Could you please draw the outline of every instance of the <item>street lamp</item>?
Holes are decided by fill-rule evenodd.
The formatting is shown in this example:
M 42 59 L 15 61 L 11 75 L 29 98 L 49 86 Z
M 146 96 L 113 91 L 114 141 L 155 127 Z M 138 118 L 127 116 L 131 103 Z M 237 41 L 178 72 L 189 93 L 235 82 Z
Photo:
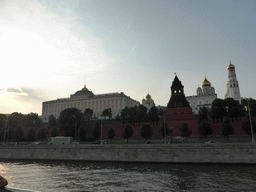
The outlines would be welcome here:
M 249 114 L 250 125 L 252 137 L 252 143 L 256 143 L 255 142 L 253 134 L 254 136 L 253 132 L 252 123 L 251 117 L 249 104 L 249 100 L 247 99 L 248 110 Z
M 167 129 L 166 131 L 167 126 L 165 121 L 165 117 L 166 116 L 160 116 L 158 117 L 164 118 L 163 120 L 164 132 L 164 140 L 165 138 L 164 144 L 166 144 L 166 133 Z M 161 135 L 162 133 L 162 126 L 161 128 Z
M 8 117 L 6 122 L 5 129 L 3 142 L 3 146 L 5 143 L 6 133 L 6 129 L 8 125 Z M 9 136 L 9 129 L 8 131 L 8 138 L 7 142 L 8 144 Z M 9 128 L 9 127 L 8 126 L 8 128 Z
M 164 144 L 166 144 L 166 125 L 167 127 L 165 120 L 165 115 L 164 118 L 164 132 L 165 140 Z
M 173 142 L 173 138 L 172 135 L 173 131 L 173 127 L 170 127 L 171 132 L 170 130 L 171 136 L 171 142 Z
M 101 120 L 101 146 L 103 143 L 103 135 L 102 122 L 102 118 Z
M 76 137 L 77 133 L 76 135 L 77 127 L 77 118 L 74 114 L 73 117 L 74 117 L 76 121 L 75 122 L 75 140 L 73 141 L 76 141 Z

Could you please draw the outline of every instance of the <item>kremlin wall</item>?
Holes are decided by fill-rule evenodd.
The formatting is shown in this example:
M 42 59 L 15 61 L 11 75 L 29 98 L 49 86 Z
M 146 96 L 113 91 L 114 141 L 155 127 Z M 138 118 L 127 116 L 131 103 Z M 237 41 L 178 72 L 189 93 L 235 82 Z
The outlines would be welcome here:
M 189 126 L 190 130 L 192 131 L 191 138 L 199 138 L 197 115 L 195 118 L 185 117 L 173 120 L 167 121 L 167 125 L 170 129 L 172 126 L 173 133 L 168 135 L 167 136 L 167 140 L 170 141 L 172 136 L 173 137 L 180 137 L 179 128 L 182 124 L 182 123 L 186 122 Z M 108 140 L 108 132 L 112 127 L 115 131 L 115 135 L 114 139 L 123 139 L 122 134 L 125 125 L 120 122 L 110 121 L 106 120 L 105 122 L 103 119 L 102 123 L 103 131 L 103 140 Z M 235 134 L 229 136 L 232 137 L 248 137 L 248 135 L 246 135 L 242 129 L 242 126 L 243 118 L 238 118 L 234 119 L 231 119 L 231 126 L 234 128 Z M 213 120 L 209 120 L 209 122 L 214 132 L 211 136 L 210 134 L 209 137 L 223 137 L 221 136 L 222 124 L 222 119 L 215 119 Z M 149 138 L 152 139 L 162 139 L 161 132 L 161 125 L 160 121 L 155 123 L 150 123 L 153 129 L 153 135 Z M 141 139 L 140 134 L 140 129 L 143 123 L 131 123 L 133 124 L 129 124 L 133 127 L 134 132 L 132 137 L 129 139 Z M 88 134 L 88 135 L 92 135 L 92 129 Z
M 211 83 L 205 78 L 202 84 L 202 89 L 198 87 L 196 96 L 191 96 L 185 97 L 184 91 L 184 87 L 176 74 L 171 86 L 171 97 L 165 110 L 165 116 L 160 118 L 159 122 L 154 123 L 150 123 L 153 129 L 152 139 L 158 139 L 162 138 L 161 133 L 161 126 L 163 122 L 166 122 L 168 128 L 173 131 L 171 134 L 167 135 L 167 139 L 180 136 L 179 129 L 183 123 L 187 123 L 191 132 L 191 137 L 199 138 L 198 125 L 198 118 L 197 114 L 200 107 L 210 107 L 213 100 L 217 98 L 217 94 L 215 94 L 215 89 L 211 87 Z M 92 106 L 94 108 L 102 110 L 97 103 L 101 103 L 110 107 L 112 106 L 116 112 L 120 112 L 125 106 L 131 107 L 139 104 L 138 102 L 123 94 L 114 93 L 116 94 L 95 95 L 85 87 L 85 88 L 73 95 L 71 95 L 71 99 L 62 99 L 61 102 L 68 102 L 73 101 L 75 105 L 74 107 L 83 107 L 83 101 L 87 103 L 84 107 Z M 229 81 L 227 83 L 227 92 L 225 96 L 227 98 L 233 98 L 241 103 L 241 99 L 238 82 L 236 78 L 235 66 L 230 62 L 227 68 Z M 108 132 L 111 127 L 115 130 L 115 135 L 114 139 L 123 139 L 121 135 L 125 125 L 120 122 L 112 120 L 102 120 L 103 134 L 103 139 L 108 140 Z M 238 118 L 234 119 L 231 119 L 231 125 L 234 129 L 235 133 L 229 137 L 247 136 L 242 129 L 243 118 Z M 222 123 L 222 119 L 210 119 L 209 122 L 213 130 L 213 134 L 208 137 L 221 137 Z M 140 129 L 143 123 L 130 124 L 133 128 L 134 132 L 132 137 L 129 139 L 140 139 Z M 156 105 L 149 94 L 142 101 L 142 105 L 149 108 Z M 43 114 L 51 115 L 50 111 L 44 110 L 48 107 L 49 109 L 54 108 L 49 105 L 60 101 L 43 102 Z M 87 133 L 87 137 L 92 137 L 93 125 L 91 125 Z M 99 111 L 97 115 L 99 118 Z M 66 106 L 73 107 L 68 105 Z

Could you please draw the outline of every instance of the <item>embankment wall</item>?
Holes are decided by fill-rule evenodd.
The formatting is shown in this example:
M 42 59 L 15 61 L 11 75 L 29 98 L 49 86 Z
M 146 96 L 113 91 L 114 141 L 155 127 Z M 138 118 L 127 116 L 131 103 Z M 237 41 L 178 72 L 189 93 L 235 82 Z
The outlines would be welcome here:
M 26 146 L 19 145 L 15 146 L 0 146 L 0 160 L 61 160 L 84 161 L 96 161 L 119 162 L 141 162 L 164 163 L 215 163 L 256 164 L 256 144 L 173 144 L 169 145 L 151 144 L 145 144 L 135 145 L 131 144 L 123 145 L 108 145 L 78 145 L 54 146 L 50 145 Z

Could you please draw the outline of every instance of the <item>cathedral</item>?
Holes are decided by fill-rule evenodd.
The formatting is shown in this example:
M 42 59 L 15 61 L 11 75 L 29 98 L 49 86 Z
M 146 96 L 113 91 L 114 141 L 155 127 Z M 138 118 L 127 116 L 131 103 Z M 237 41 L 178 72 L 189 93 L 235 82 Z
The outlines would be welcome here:
M 148 110 L 152 107 L 155 106 L 154 100 L 151 98 L 151 95 L 147 94 L 146 99 L 143 99 L 142 101 L 142 105 L 145 106 Z
M 205 78 L 201 85 L 203 87 L 198 87 L 196 91 L 197 95 L 193 96 L 189 96 L 187 97 L 187 101 L 188 101 L 191 107 L 193 112 L 196 114 L 198 114 L 199 109 L 202 107 L 206 107 L 211 108 L 211 105 L 213 101 L 217 98 L 217 93 L 216 95 L 214 87 L 212 87 L 210 82 L 208 81 L 206 77 Z

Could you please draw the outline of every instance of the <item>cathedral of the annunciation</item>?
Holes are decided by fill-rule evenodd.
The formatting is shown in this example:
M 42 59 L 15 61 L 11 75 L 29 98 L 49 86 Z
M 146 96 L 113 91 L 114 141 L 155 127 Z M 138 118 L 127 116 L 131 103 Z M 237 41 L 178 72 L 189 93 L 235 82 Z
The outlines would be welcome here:
M 93 92 L 88 90 L 85 85 L 85 87 L 74 94 L 69 97 L 71 98 L 66 98 L 43 102 L 42 111 L 42 121 L 47 122 L 50 115 L 54 115 L 57 119 L 59 116 L 61 111 L 65 109 L 74 107 L 79 109 L 83 111 L 87 108 L 93 109 L 95 118 L 101 118 L 101 112 L 107 108 L 111 108 L 114 117 L 121 113 L 122 109 L 126 107 L 132 107 L 141 103 L 125 95 L 123 92 L 119 93 L 111 93 L 95 95 Z M 187 96 L 186 98 L 193 112 L 197 114 L 201 106 L 210 108 L 212 103 L 217 97 L 214 87 L 212 87 L 210 81 L 209 82 L 206 77 L 202 83 L 200 88 L 199 86 L 196 91 L 196 95 L 192 96 Z M 225 98 L 232 98 L 237 101 L 241 102 L 241 98 L 240 94 L 239 85 L 236 76 L 235 70 L 235 66 L 229 60 L 229 64 L 227 68 L 228 74 L 227 89 L 227 93 L 225 94 Z M 149 110 L 152 106 L 156 106 L 153 100 L 149 94 L 147 94 L 146 99 L 142 99 L 142 105 L 148 108 Z
M 202 87 L 198 87 L 196 91 L 197 95 L 193 96 L 190 96 L 186 97 L 191 107 L 193 112 L 197 114 L 200 107 L 206 107 L 210 108 L 212 103 L 217 97 L 214 87 L 212 87 L 210 82 L 208 81 L 206 77 L 202 83 Z M 228 72 L 228 76 L 227 87 L 227 93 L 225 94 L 225 98 L 232 98 L 237 101 L 241 102 L 241 98 L 239 89 L 239 85 L 236 76 L 235 70 L 235 66 L 229 61 L 229 64 L 227 68 Z

